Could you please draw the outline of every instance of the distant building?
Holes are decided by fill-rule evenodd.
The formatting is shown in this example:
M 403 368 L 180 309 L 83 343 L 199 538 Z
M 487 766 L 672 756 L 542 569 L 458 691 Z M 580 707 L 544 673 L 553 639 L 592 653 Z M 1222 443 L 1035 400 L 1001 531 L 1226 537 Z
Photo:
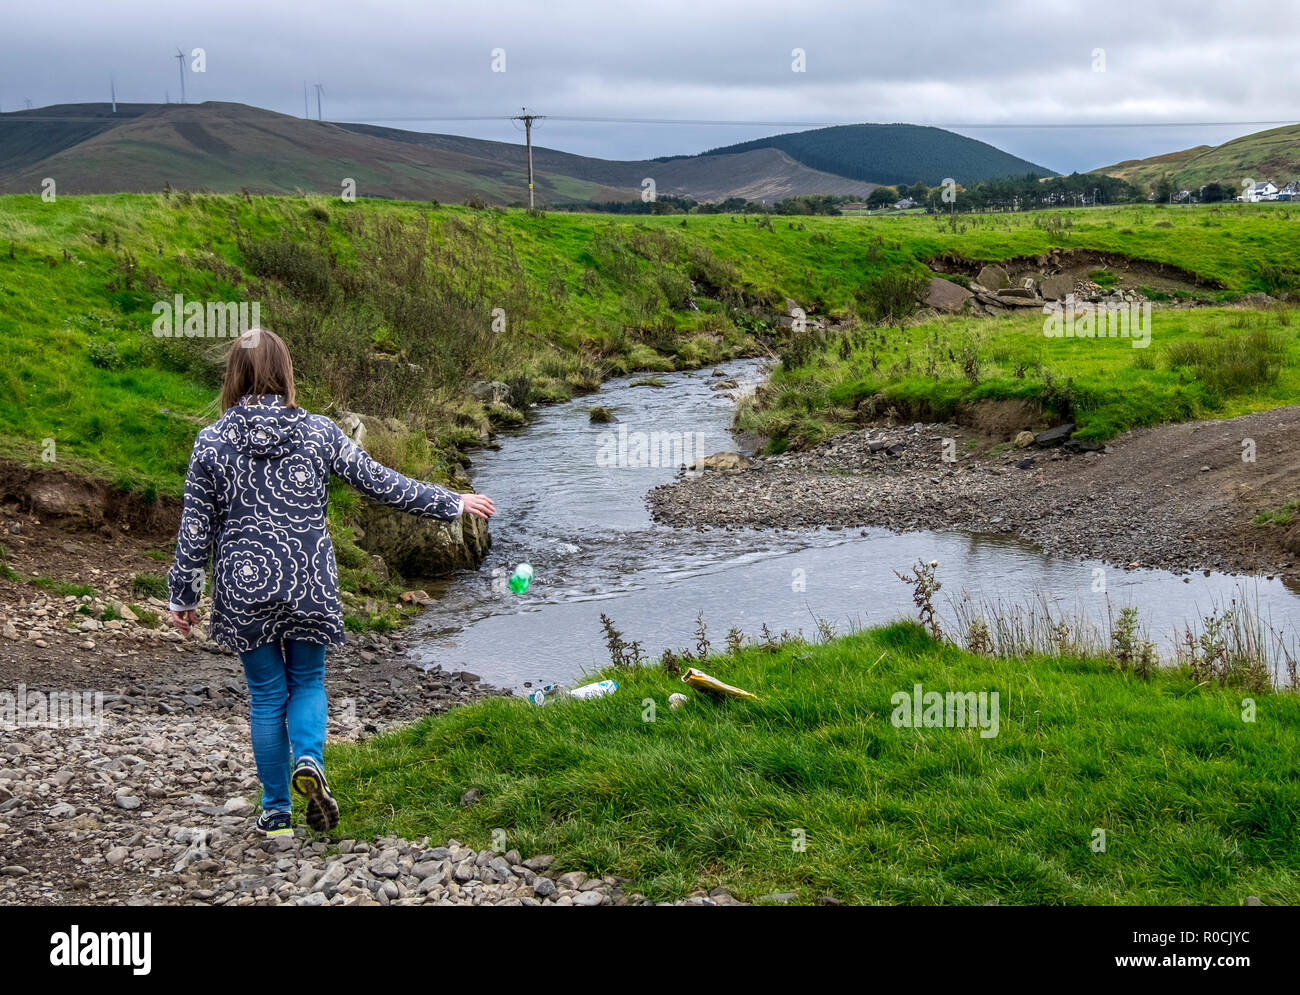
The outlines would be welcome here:
M 1300 200 L 1300 181 L 1292 181 L 1278 191 L 1276 198 L 1278 200 Z
M 1192 196 L 1190 190 L 1181 190 L 1174 196 L 1174 201 L 1178 203 L 1189 202 Z
M 1278 188 L 1270 181 L 1254 182 L 1237 200 L 1249 202 L 1272 201 L 1278 199 Z
M 917 202 L 909 198 L 904 198 L 894 204 L 895 209 L 909 209 L 919 206 Z

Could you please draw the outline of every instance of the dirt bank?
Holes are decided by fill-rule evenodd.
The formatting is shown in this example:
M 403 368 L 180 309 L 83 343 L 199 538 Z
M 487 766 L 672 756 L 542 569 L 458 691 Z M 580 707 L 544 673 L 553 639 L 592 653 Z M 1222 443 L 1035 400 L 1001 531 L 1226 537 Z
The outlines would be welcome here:
M 1251 524 L 1254 515 L 1300 497 L 1299 405 L 1226 420 L 1201 421 L 1133 431 L 1113 441 L 1106 452 L 1070 453 L 1060 449 L 996 447 L 985 453 L 972 430 L 944 424 L 874 427 L 834 438 L 807 452 L 760 459 L 739 472 L 710 472 L 654 489 L 647 502 L 657 520 L 679 527 L 805 528 L 815 526 L 879 526 L 897 530 L 959 530 L 1017 535 L 1055 554 L 1101 559 L 1120 566 L 1156 567 L 1180 571 L 1203 569 L 1295 576 L 1298 557 L 1286 549 L 1287 528 Z M 944 461 L 945 439 L 953 439 L 954 462 Z M 1246 439 L 1253 442 L 1254 461 L 1243 460 Z

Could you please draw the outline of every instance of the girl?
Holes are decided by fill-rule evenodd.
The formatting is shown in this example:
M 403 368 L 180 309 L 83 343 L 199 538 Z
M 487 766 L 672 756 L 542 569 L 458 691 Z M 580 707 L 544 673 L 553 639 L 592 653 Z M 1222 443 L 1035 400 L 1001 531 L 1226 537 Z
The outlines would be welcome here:
M 326 522 L 329 478 L 333 473 L 374 500 L 420 516 L 451 521 L 465 512 L 486 519 L 495 513 L 493 502 L 484 495 L 458 493 L 410 479 L 375 462 L 331 420 L 296 407 L 293 368 L 287 347 L 275 333 L 252 328 L 230 349 L 220 399 L 223 417 L 198 433 L 188 468 L 175 561 L 168 575 L 171 619 L 181 632 L 188 635 L 201 596 L 210 553 L 213 558 L 211 639 L 240 655 L 250 693 L 251 740 L 263 794 L 257 829 L 268 836 L 292 834 L 290 785 L 307 799 L 306 818 L 312 829 L 323 833 L 338 824 L 339 812 L 322 770 L 327 708 L 323 680 L 326 645 L 345 643 L 334 554 Z

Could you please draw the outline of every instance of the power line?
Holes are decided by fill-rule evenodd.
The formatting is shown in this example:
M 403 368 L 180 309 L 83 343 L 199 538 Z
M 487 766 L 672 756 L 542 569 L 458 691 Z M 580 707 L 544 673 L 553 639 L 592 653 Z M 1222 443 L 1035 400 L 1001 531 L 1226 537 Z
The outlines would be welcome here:
M 1272 127 L 1297 124 L 1295 119 L 1270 120 L 1133 122 L 1095 122 L 1081 123 L 1059 122 L 1018 123 L 998 122 L 895 122 L 896 124 L 953 129 L 983 130 L 988 129 L 1063 129 L 1245 127 Z M 880 123 L 854 121 L 689 119 L 546 115 L 547 120 L 575 123 L 598 123 L 643 125 L 771 127 L 810 128 L 838 127 Z M 519 119 L 520 115 L 421 115 L 375 116 L 363 115 L 360 123 L 463 121 L 505 121 Z M 90 122 L 102 119 L 94 116 L 54 116 L 18 114 L 7 112 L 0 116 L 0 120 L 15 122 Z M 231 115 L 230 120 L 239 120 L 239 115 Z

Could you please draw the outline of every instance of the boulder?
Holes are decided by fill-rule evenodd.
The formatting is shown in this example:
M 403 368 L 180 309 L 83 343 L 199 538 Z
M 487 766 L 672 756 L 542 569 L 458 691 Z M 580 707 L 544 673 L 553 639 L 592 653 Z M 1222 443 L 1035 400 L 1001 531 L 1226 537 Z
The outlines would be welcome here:
M 995 295 L 997 303 L 1004 307 L 1022 307 L 1037 308 L 1043 303 L 1031 292 L 1018 288 L 1013 289 L 1001 291 Z
M 1046 276 L 1041 282 L 1040 289 L 1043 298 L 1049 300 L 1062 300 L 1074 291 L 1074 282 L 1071 277 L 1064 275 Z
M 721 451 L 694 461 L 687 469 L 697 471 L 705 470 L 726 471 L 737 471 L 746 468 L 751 461 L 739 452 L 731 451 Z
M 1076 427 L 1074 423 L 1065 423 L 1061 425 L 1034 435 L 1034 443 L 1040 447 L 1046 448 L 1063 444 L 1074 431 Z
M 357 544 L 367 552 L 381 557 L 389 567 L 408 577 L 437 577 L 458 569 L 475 569 L 486 555 L 491 541 L 486 521 L 466 514 L 449 523 L 415 516 L 364 499 L 358 513 L 358 518 L 364 534 Z
M 958 284 L 941 278 L 936 277 L 930 279 L 926 292 L 922 300 L 925 306 L 948 313 L 958 313 L 966 309 L 967 302 L 973 296 L 972 292 Z
M 1016 436 L 1014 440 L 1014 445 L 1018 448 L 1026 448 L 1034 444 L 1035 440 L 1034 433 L 1027 431 L 1021 431 Z
M 997 290 L 1010 287 L 1011 283 L 1009 276 L 1002 267 L 995 265 L 986 265 L 980 271 L 976 279 L 980 285 L 991 290 Z
M 511 404 L 511 391 L 508 385 L 499 381 L 476 381 L 469 386 L 468 391 L 470 395 L 488 403 L 505 404 Z

